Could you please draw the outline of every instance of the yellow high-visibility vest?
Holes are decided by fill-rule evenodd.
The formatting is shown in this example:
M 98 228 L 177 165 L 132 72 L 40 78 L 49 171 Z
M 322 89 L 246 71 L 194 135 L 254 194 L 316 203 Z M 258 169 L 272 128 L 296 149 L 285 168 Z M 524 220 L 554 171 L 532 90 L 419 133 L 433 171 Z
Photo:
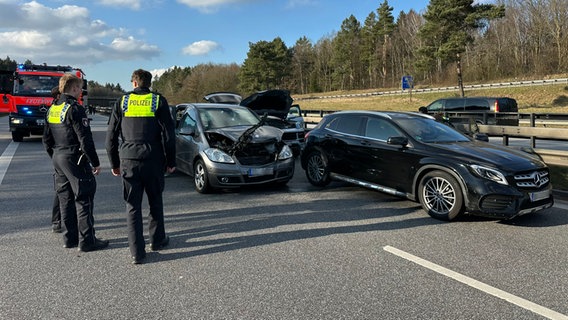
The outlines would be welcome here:
M 64 103 L 57 105 L 53 105 L 50 107 L 47 120 L 48 120 L 48 123 L 55 124 L 60 124 L 64 122 L 65 116 L 67 111 L 69 110 L 70 104 Z
M 159 103 L 159 95 L 150 93 L 143 95 L 133 94 L 125 95 L 122 99 L 122 109 L 125 117 L 154 117 L 154 115 Z

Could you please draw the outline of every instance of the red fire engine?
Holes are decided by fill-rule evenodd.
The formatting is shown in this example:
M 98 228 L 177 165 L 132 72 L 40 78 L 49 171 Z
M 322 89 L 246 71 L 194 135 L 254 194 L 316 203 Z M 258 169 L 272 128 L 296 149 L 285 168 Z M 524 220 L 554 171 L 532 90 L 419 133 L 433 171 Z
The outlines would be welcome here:
M 83 92 L 79 100 L 79 104 L 86 105 L 87 81 L 82 70 L 68 66 L 54 66 L 42 65 L 20 64 L 14 72 L 0 71 L 0 113 L 9 113 L 9 124 L 13 142 L 22 142 L 23 138 L 32 135 L 42 135 L 45 122 L 45 115 L 53 100 L 51 93 L 52 88 L 59 85 L 59 78 L 66 73 L 73 73 L 83 80 Z

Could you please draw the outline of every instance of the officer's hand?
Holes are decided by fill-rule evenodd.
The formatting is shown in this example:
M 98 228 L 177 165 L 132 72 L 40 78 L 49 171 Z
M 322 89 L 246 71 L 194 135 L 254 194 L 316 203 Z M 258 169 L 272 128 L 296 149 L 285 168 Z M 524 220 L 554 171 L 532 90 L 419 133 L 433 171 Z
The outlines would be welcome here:
M 174 167 L 167 167 L 167 172 L 171 174 L 172 173 L 177 169 Z
M 112 168 L 111 171 L 114 176 L 120 176 L 121 172 L 120 173 L 120 168 Z
M 98 175 L 100 172 L 101 167 L 99 166 L 97 167 L 93 167 L 92 171 L 94 175 Z

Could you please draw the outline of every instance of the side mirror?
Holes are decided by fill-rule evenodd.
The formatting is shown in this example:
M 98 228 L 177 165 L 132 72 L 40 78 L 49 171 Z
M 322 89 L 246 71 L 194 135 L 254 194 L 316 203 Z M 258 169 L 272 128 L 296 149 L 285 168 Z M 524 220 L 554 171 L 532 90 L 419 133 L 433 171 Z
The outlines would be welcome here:
M 408 144 L 408 138 L 401 136 L 391 136 L 393 137 L 389 137 L 387 141 L 387 144 L 395 145 L 399 145 L 403 147 L 407 146 Z
M 297 117 L 301 116 L 301 111 L 299 105 L 292 105 L 289 110 L 288 113 L 287 118 L 290 118 Z
M 476 140 L 480 141 L 489 142 L 489 138 L 487 134 L 483 133 L 475 133 L 474 135 L 473 133 L 473 138 Z

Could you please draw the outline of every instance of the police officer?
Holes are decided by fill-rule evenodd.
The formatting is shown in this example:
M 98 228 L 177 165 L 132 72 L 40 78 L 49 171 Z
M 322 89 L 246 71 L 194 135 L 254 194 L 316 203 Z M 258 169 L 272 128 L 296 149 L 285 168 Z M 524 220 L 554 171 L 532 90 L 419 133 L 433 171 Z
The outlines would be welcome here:
M 72 74 L 66 74 L 59 79 L 60 98 L 53 102 L 48 112 L 43 137 L 43 143 L 54 164 L 56 191 L 59 199 L 63 229 L 64 248 L 79 247 L 80 251 L 86 252 L 102 249 L 108 246 L 108 241 L 97 239 L 95 235 L 93 212 L 93 202 L 96 189 L 96 182 L 95 177 L 100 171 L 100 165 L 93 140 L 88 119 L 84 109 L 77 101 L 82 92 L 83 80 Z
M 164 171 L 171 173 L 175 171 L 175 141 L 174 124 L 167 101 L 162 95 L 150 91 L 152 76 L 150 72 L 140 69 L 133 71 L 131 79 L 134 89 L 122 97 L 114 107 L 110 116 L 106 139 L 106 149 L 114 176 L 122 176 L 123 186 L 123 194 L 126 204 L 128 239 L 133 264 L 141 264 L 146 257 L 145 244 L 143 234 L 142 200 L 144 191 L 147 195 L 149 206 L 149 244 L 151 251 L 159 250 L 169 244 L 169 237 L 165 232 L 162 194 L 164 187 Z M 119 136 L 121 141 L 119 145 Z
M 55 233 L 62 233 L 61 218 L 60 206 L 59 199 L 57 193 L 55 193 L 52 209 L 52 231 Z M 60 95 L 59 86 L 52 87 L 51 93 L 53 98 L 52 104 L 55 104 Z M 55 174 L 54 172 L 54 182 L 55 180 Z M 52 154 L 49 155 L 52 157 Z

